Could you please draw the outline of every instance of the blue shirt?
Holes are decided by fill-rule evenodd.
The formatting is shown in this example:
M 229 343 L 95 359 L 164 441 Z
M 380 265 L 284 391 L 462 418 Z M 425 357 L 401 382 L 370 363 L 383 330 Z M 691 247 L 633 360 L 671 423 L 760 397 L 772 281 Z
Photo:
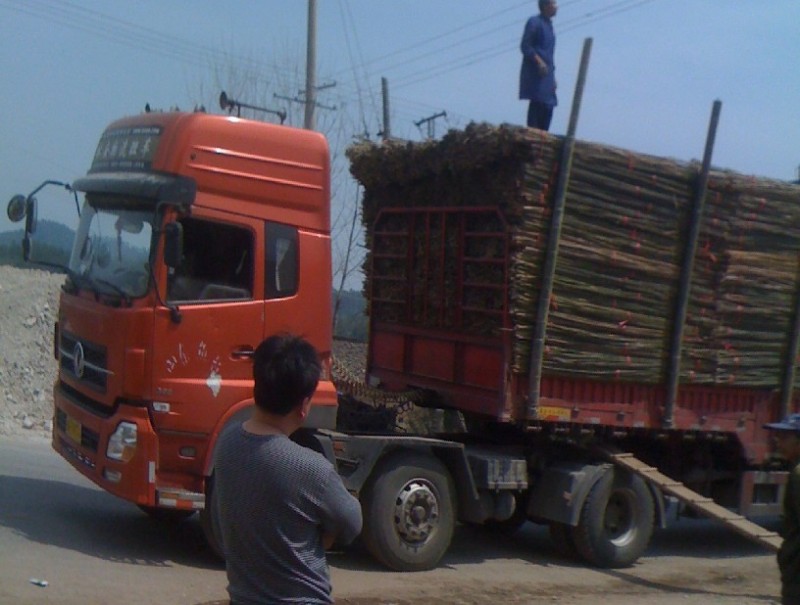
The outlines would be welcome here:
M 557 105 L 554 57 L 555 47 L 555 35 L 551 19 L 539 15 L 530 18 L 526 23 L 520 46 L 523 57 L 520 74 L 519 98 L 540 102 L 552 106 Z M 536 56 L 540 57 L 548 65 L 548 73 L 542 76 L 537 65 Z

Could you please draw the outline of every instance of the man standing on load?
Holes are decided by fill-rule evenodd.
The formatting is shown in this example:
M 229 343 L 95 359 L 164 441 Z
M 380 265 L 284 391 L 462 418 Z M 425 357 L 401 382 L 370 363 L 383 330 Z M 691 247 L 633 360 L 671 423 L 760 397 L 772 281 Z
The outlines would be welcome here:
M 529 100 L 527 119 L 527 126 L 545 131 L 549 130 L 554 108 L 557 104 L 554 57 L 555 47 L 555 36 L 552 20 L 557 11 L 556 0 L 538 0 L 540 15 L 531 17 L 526 23 L 520 46 L 523 57 L 520 74 L 519 98 Z

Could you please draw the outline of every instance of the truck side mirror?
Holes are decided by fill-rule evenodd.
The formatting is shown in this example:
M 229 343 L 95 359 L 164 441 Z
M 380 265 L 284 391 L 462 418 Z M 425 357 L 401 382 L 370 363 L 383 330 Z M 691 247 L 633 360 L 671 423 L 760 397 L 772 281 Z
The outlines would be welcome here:
M 167 266 L 171 268 L 176 269 L 180 267 L 182 262 L 183 246 L 183 227 L 181 223 L 177 222 L 169 222 L 164 229 L 165 234 L 164 251 L 164 261 Z
M 17 194 L 12 197 L 7 206 L 7 215 L 10 221 L 15 223 L 21 221 L 25 215 L 26 207 L 26 199 L 24 195 Z
M 23 255 L 23 259 L 26 263 L 31 260 L 33 240 L 31 236 L 36 231 L 37 221 L 37 203 L 36 198 L 32 196 L 28 196 L 25 201 L 25 230 L 22 245 Z
M 26 208 L 25 212 L 26 222 L 25 233 L 26 231 L 26 237 L 31 234 L 35 233 L 37 225 L 37 202 L 36 198 L 32 196 L 28 196 L 26 200 Z

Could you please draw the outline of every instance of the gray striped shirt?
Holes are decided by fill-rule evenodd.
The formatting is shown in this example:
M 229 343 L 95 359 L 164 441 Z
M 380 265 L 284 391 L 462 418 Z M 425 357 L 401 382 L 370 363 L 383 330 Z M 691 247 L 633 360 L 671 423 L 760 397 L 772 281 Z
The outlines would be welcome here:
M 361 509 L 357 500 L 347 492 L 332 464 L 320 454 L 297 444 L 283 436 L 265 436 L 249 433 L 240 426 L 224 432 L 219 441 L 215 462 L 215 501 L 225 555 L 230 599 L 237 605 L 284 603 L 303 604 L 326 604 L 332 602 L 330 578 L 322 542 L 322 532 L 336 533 L 340 543 L 349 543 L 359 534 L 362 522 Z

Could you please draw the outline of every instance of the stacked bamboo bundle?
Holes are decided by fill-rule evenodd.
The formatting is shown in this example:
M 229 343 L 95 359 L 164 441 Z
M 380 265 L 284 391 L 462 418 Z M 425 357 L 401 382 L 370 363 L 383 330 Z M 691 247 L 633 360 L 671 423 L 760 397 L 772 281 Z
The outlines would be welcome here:
M 573 160 L 546 336 L 545 372 L 567 375 L 651 383 L 664 381 L 685 240 L 699 166 L 584 142 L 577 143 Z M 514 337 L 513 371 L 527 373 L 541 272 L 546 247 L 562 140 L 537 130 L 505 126 L 472 125 L 463 131 L 452 131 L 439 142 L 360 144 L 349 149 L 352 173 L 364 185 L 363 214 L 368 249 L 374 255 L 373 244 L 386 245 L 372 230 L 380 209 L 419 207 L 499 207 L 509 228 L 508 299 L 502 301 L 502 289 L 464 289 L 461 298 L 444 292 L 410 292 L 406 287 L 431 267 L 408 269 L 405 259 L 420 252 L 418 242 L 397 237 L 397 260 L 369 256 L 365 264 L 366 286 L 386 287 L 383 277 L 395 270 L 394 290 L 374 300 L 369 311 L 378 319 L 412 324 L 423 316 L 430 326 L 498 337 L 503 318 L 496 311 L 507 306 Z M 794 308 L 800 247 L 800 186 L 719 171 L 712 171 L 694 267 L 681 367 L 684 383 L 776 386 L 780 380 Z M 468 254 L 453 243 L 442 243 L 447 267 L 470 267 Z M 396 232 L 416 233 L 397 216 Z M 502 278 L 502 271 L 481 275 L 486 283 Z M 459 308 L 485 307 L 486 313 L 461 313 Z M 504 259 L 503 251 L 489 249 L 481 254 Z M 434 300 L 440 313 L 428 313 Z

